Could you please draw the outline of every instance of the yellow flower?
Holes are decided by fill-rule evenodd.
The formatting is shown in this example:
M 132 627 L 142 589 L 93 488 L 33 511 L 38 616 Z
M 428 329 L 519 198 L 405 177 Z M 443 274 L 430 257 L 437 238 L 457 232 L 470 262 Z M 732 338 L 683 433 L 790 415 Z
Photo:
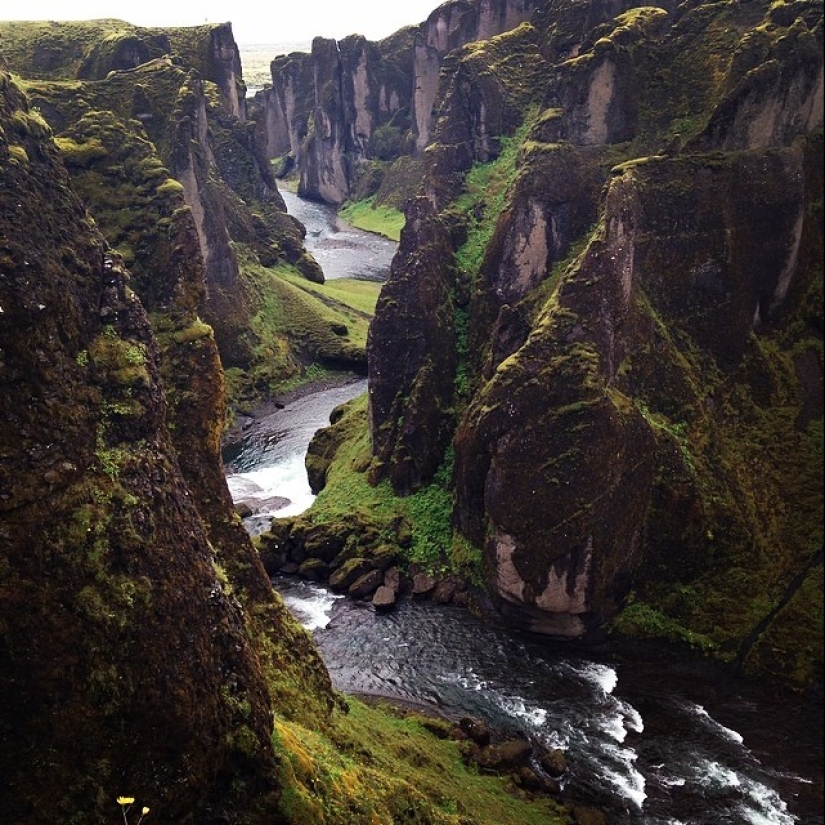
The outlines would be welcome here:
M 142 815 L 145 815 L 149 813 L 150 809 L 149 807 L 143 807 L 142 811 Z
M 123 806 L 126 805 L 130 805 L 135 802 L 135 798 L 131 797 L 126 797 L 122 796 L 117 798 L 117 803 Z

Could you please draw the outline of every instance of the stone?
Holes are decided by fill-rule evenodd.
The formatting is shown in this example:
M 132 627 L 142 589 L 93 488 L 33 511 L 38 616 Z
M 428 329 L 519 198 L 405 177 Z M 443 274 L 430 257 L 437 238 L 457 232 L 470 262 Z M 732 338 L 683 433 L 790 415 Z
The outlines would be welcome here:
M 474 717 L 467 716 L 460 719 L 458 725 L 460 731 L 470 739 L 481 747 L 489 745 L 491 737 L 490 731 L 486 724 L 481 720 Z
M 390 545 L 381 545 L 374 550 L 370 555 L 370 559 L 374 567 L 379 570 L 384 571 L 391 567 L 398 559 L 398 551 Z
M 525 739 L 514 739 L 495 744 L 491 744 L 481 748 L 476 760 L 480 768 L 489 771 L 499 773 L 507 773 L 518 769 L 526 765 L 532 753 L 532 745 Z
M 393 566 L 384 571 L 383 584 L 395 593 L 399 592 L 401 584 L 401 576 L 399 568 Z
M 459 587 L 458 580 L 454 577 L 448 577 L 437 582 L 432 593 L 432 601 L 437 604 L 446 604 L 452 601 Z
M 435 588 L 436 584 L 436 580 L 428 574 L 424 573 L 418 573 L 413 577 L 412 597 L 420 599 L 425 598 L 431 594 Z
M 573 817 L 576 825 L 608 825 L 608 820 L 603 812 L 591 806 L 574 805 L 573 810 Z
M 297 571 L 298 575 L 306 579 L 314 581 L 325 581 L 329 575 L 329 566 L 323 560 L 316 558 L 308 558 L 300 564 Z
M 375 592 L 372 599 L 372 604 L 376 612 L 387 612 L 393 609 L 396 604 L 396 591 L 382 584 Z
M 567 763 L 565 754 L 563 750 L 556 748 L 542 755 L 540 761 L 541 767 L 550 777 L 557 778 L 563 775 L 567 770 Z
M 350 586 L 348 590 L 348 595 L 354 599 L 361 599 L 370 595 L 380 586 L 383 578 L 382 571 L 373 569 L 367 572 L 355 580 Z
M 533 769 L 528 766 L 522 766 L 515 775 L 516 782 L 524 789 L 536 792 L 549 794 L 558 795 L 560 791 L 560 785 L 556 780 L 548 778 L 537 773 Z
M 339 568 L 330 575 L 329 582 L 330 588 L 337 591 L 345 591 L 360 577 L 372 569 L 369 560 L 360 557 L 356 557 L 347 561 Z

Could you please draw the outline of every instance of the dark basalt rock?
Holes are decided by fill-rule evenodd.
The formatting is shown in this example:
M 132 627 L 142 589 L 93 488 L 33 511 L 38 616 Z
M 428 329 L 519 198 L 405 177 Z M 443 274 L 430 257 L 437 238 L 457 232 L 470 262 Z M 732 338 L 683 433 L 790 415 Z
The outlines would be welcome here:
M 294 53 L 272 60 L 272 87 L 258 93 L 250 112 L 269 157 L 282 159 L 282 169 L 299 171 L 299 195 L 337 205 L 351 197 L 367 197 L 377 190 L 386 164 L 404 156 L 420 155 L 431 139 L 441 64 L 451 50 L 510 31 L 529 19 L 542 4 L 533 0 L 497 0 L 483 3 L 456 1 L 442 4 L 419 26 L 405 28 L 380 42 L 371 42 L 356 34 L 338 42 L 318 37 L 313 41 L 311 54 Z M 494 105 L 491 114 L 494 119 L 501 108 Z M 494 95 L 487 95 L 487 103 L 496 101 Z
M 391 610 L 395 607 L 397 594 L 396 590 L 386 585 L 380 585 L 374 593 L 372 600 L 372 604 L 376 612 L 387 612 Z
M 390 281 L 382 289 L 368 343 L 371 388 L 370 395 L 371 428 L 375 455 L 380 463 L 373 470 L 373 479 L 389 478 L 396 493 L 407 494 L 430 480 L 440 464 L 449 439 L 457 355 L 451 291 L 454 280 L 449 236 L 427 200 L 419 198 L 410 207 L 397 254 L 393 261 Z M 415 301 L 408 300 L 409 293 L 417 296 Z
M 161 379 L 160 350 L 121 260 L 106 244 L 73 191 L 50 132 L 5 71 L 0 71 L 0 211 L 4 244 L 0 259 L 0 326 L 2 431 L 0 556 L 3 560 L 0 729 L 4 743 L 0 758 L 4 781 L 0 794 L 5 817 L 13 821 L 108 818 L 125 779 L 172 820 L 226 821 L 225 810 L 256 823 L 276 816 L 279 775 L 271 744 L 270 649 L 251 647 L 250 636 L 260 632 L 252 613 L 278 627 L 311 658 L 314 652 L 270 587 L 243 531 L 218 528 L 212 518 L 231 522 L 231 508 L 207 501 L 213 486 L 192 494 L 167 427 L 167 403 Z M 313 661 L 279 663 L 306 676 L 312 714 L 333 702 L 331 686 L 316 652 Z M 244 606 L 220 583 L 228 571 L 233 575 Z M 201 479 L 215 479 L 221 465 L 207 466 L 204 451 Z M 202 421 L 214 413 L 207 398 Z
M 542 755 L 540 762 L 541 767 L 550 777 L 557 778 L 561 777 L 567 770 L 567 761 L 563 750 L 557 748 Z
M 329 579 L 329 585 L 331 589 L 338 591 L 347 591 L 355 581 L 372 570 L 371 564 L 367 559 L 356 557 L 345 562 L 336 570 L 332 574 Z
M 454 522 L 465 537 L 484 550 L 487 581 L 502 616 L 512 625 L 555 636 L 600 639 L 631 598 L 626 631 L 670 634 L 728 657 L 739 648 L 745 670 L 783 675 L 783 655 L 802 682 L 821 679 L 822 637 L 800 606 L 822 571 L 807 534 L 822 519 L 822 484 L 809 456 L 821 456 L 821 437 L 797 427 L 821 408 L 811 400 L 822 379 L 821 340 L 822 244 L 814 224 L 821 214 L 822 41 L 822 9 L 803 2 L 781 15 L 765 2 L 721 7 L 705 3 L 659 8 L 553 2 L 515 32 L 452 52 L 444 62 L 431 145 L 423 158 L 422 196 L 410 202 L 408 225 L 376 313 L 369 341 L 373 480 L 390 479 L 397 494 L 407 495 L 432 478 L 450 441 L 454 449 Z M 473 192 L 465 173 L 494 158 L 509 187 L 493 213 L 490 192 Z M 796 605 L 767 615 L 761 599 L 766 581 L 776 602 Z M 519 142 L 514 161 L 499 152 L 505 138 Z M 810 641 L 805 654 L 792 639 L 793 627 Z
M 362 599 L 371 595 L 382 585 L 383 577 L 383 572 L 377 569 L 373 569 L 363 574 L 352 583 L 348 589 L 348 595 L 355 600 Z

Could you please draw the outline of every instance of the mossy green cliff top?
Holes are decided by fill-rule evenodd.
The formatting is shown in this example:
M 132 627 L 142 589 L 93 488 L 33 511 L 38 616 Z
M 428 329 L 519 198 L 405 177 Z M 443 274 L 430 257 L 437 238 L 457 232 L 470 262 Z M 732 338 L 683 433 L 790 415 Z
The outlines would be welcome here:
M 303 245 L 304 228 L 288 214 L 246 116 L 238 52 L 228 26 L 204 26 L 187 29 L 137 29 L 112 20 L 80 23 L 2 23 L 4 40 L 12 50 L 6 61 L 24 80 L 33 105 L 53 128 L 75 184 L 107 240 L 121 254 L 132 273 L 132 285 L 153 315 L 166 312 L 172 302 L 183 303 L 212 328 L 222 363 L 231 373 L 227 389 L 232 410 L 253 404 L 278 389 L 301 380 L 307 367 L 365 369 L 366 318 L 348 305 L 345 293 L 325 295 L 309 289 L 294 289 L 292 274 L 322 285 L 323 273 Z M 66 57 L 43 62 L 41 38 L 74 44 L 74 51 L 85 53 L 95 45 L 99 68 L 92 75 Z M 202 274 L 184 283 L 180 278 L 182 258 L 199 257 Z M 144 45 L 116 58 L 117 49 L 102 55 L 103 44 L 131 42 L 132 37 Z M 297 301 L 296 315 L 309 320 L 299 329 L 288 320 Z M 182 238 L 179 226 L 196 235 Z

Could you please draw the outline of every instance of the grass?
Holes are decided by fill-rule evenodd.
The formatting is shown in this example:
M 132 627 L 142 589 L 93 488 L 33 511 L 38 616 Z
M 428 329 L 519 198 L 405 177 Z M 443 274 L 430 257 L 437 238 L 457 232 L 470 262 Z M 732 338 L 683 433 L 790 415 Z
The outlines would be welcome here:
M 466 177 L 464 193 L 452 204 L 451 209 L 461 214 L 472 215 L 478 205 L 483 205 L 483 219 L 470 223 L 467 242 L 457 251 L 456 258 L 462 270 L 474 276 L 479 270 L 487 244 L 493 233 L 498 217 L 505 207 L 510 190 L 516 179 L 518 168 L 517 162 L 520 149 L 535 117 L 535 112 L 531 110 L 525 117 L 523 124 L 514 136 L 501 138 L 502 150 L 497 159 L 485 164 L 475 164 Z
M 665 639 L 671 642 L 684 643 L 693 648 L 698 648 L 706 652 L 714 652 L 717 646 L 715 642 L 707 636 L 690 630 L 655 608 L 642 602 L 633 601 L 622 612 L 614 624 L 615 629 L 625 635 L 632 637 L 638 636 L 644 638 Z
M 378 206 L 374 204 L 374 197 L 364 200 L 348 204 L 339 210 L 339 215 L 354 227 L 373 233 L 382 235 L 396 242 L 400 240 L 400 234 L 405 222 L 405 217 L 403 213 L 389 206 L 384 205 Z
M 377 283 L 344 279 L 318 284 L 309 281 L 288 265 L 266 268 L 241 255 L 241 273 L 256 310 L 250 320 L 252 364 L 246 372 L 236 369 L 226 371 L 230 407 L 245 406 L 260 395 L 262 386 L 266 388 L 265 394 L 278 394 L 301 379 L 307 368 L 328 363 L 363 363 L 366 357 L 367 334 L 381 286 Z
M 376 305 L 381 289 L 382 284 L 372 281 L 344 278 L 329 279 L 323 284 L 316 284 L 307 280 L 296 273 L 285 270 L 280 273 L 282 278 L 305 292 L 316 296 L 323 302 L 333 301 L 347 308 L 370 318 L 374 315 Z
M 349 713 L 336 713 L 326 737 L 292 723 L 278 720 L 273 740 L 286 782 L 281 799 L 282 812 L 296 825 L 349 825 L 354 822 L 375 825 L 392 822 L 419 825 L 561 825 L 571 821 L 565 807 L 548 798 L 529 798 L 515 794 L 509 778 L 482 775 L 464 764 L 457 741 L 439 738 L 429 729 L 440 724 L 419 714 L 403 712 L 388 705 L 372 706 L 348 697 Z
M 370 432 L 367 423 L 367 398 L 365 394 L 349 403 L 342 426 L 347 426 L 347 433 L 328 472 L 326 485 L 312 505 L 311 516 L 316 523 L 342 521 L 389 526 L 401 515 L 411 526 L 412 543 L 405 551 L 408 560 L 418 562 L 431 573 L 443 574 L 452 572 L 465 577 L 475 583 L 480 583 L 482 574 L 482 556 L 480 550 L 470 545 L 452 526 L 452 494 L 449 488 L 452 469 L 452 452 L 447 456 L 432 483 L 411 495 L 401 498 L 395 496 L 388 480 L 374 486 L 369 483 L 367 471 L 371 460 Z

